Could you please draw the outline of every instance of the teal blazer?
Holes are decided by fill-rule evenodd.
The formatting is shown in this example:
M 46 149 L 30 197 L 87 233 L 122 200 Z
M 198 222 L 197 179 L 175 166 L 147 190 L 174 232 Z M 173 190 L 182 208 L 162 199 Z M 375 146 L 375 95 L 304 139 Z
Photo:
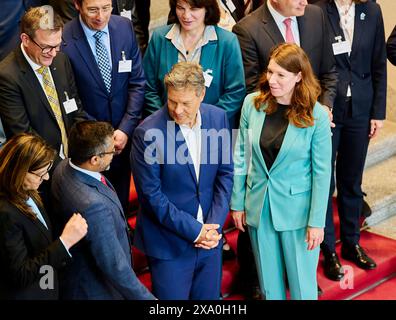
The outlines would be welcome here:
M 204 71 L 211 69 L 213 77 L 210 87 L 206 89 L 206 94 L 203 102 L 217 106 L 226 111 L 230 124 L 231 128 L 235 127 L 235 116 L 240 109 L 246 94 L 244 72 L 241 51 L 237 38 L 234 34 L 219 27 L 215 26 L 215 30 L 217 35 L 218 41 L 209 41 L 202 49 L 200 63 Z M 161 108 L 165 103 L 167 99 L 167 95 L 164 85 L 164 77 L 178 61 L 178 51 L 171 41 L 165 37 L 173 25 L 168 25 L 159 28 L 154 31 L 143 60 L 143 66 L 147 82 L 146 81 L 145 104 L 144 111 L 145 115 L 151 114 Z
M 289 123 L 279 154 L 269 171 L 266 167 L 259 144 L 261 132 L 266 114 L 262 111 L 257 111 L 253 103 L 254 98 L 259 94 L 255 92 L 247 96 L 243 104 L 239 131 L 234 154 L 234 183 L 231 204 L 231 210 L 246 211 L 247 225 L 258 228 L 264 205 L 264 201 L 269 201 L 273 224 L 276 231 L 287 231 L 296 230 L 307 226 L 324 228 L 325 224 L 325 219 L 329 194 L 331 170 L 331 133 L 328 115 L 322 106 L 317 102 L 314 107 L 314 113 L 315 122 L 313 126 L 305 128 L 299 128 Z

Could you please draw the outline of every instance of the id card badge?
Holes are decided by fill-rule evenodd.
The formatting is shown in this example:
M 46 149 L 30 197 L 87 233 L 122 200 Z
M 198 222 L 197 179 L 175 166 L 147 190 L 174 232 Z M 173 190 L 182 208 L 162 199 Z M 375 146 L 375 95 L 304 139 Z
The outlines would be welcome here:
M 207 69 L 207 70 L 203 72 L 203 74 L 205 82 L 205 87 L 209 88 L 211 84 L 213 79 L 213 74 L 212 76 L 213 71 L 211 69 Z
M 125 53 L 126 52 L 122 51 L 122 60 L 119 61 L 118 69 L 118 73 L 132 72 L 132 60 L 126 60 Z
M 130 20 L 132 20 L 132 14 L 131 10 L 126 10 L 124 9 L 120 12 L 120 16 L 127 18 Z
M 63 160 L 65 159 L 64 151 L 63 144 L 60 145 L 59 157 Z
M 64 92 L 64 93 L 66 97 L 66 101 L 63 102 L 63 104 L 66 114 L 68 114 L 72 112 L 77 111 L 78 109 L 76 102 L 74 98 L 70 99 L 69 98 L 67 92 Z
M 346 41 L 341 41 L 341 36 L 334 37 L 337 42 L 336 42 L 332 44 L 333 50 L 334 55 L 337 55 L 351 52 L 351 45 L 349 41 L 345 40 Z
M 234 4 L 232 0 L 226 0 L 226 4 L 230 12 L 231 13 L 232 13 L 236 10 L 236 6 Z

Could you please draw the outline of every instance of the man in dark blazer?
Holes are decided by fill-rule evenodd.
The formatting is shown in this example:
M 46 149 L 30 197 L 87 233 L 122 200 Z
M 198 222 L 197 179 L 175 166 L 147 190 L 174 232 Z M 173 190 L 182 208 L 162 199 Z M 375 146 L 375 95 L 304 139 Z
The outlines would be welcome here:
M 387 41 L 387 56 L 389 61 L 394 65 L 396 65 L 396 26 L 395 26 L 392 32 Z
M 72 129 L 69 136 L 70 146 L 70 159 L 66 159 L 59 164 L 54 173 L 52 184 L 52 192 L 54 199 L 58 205 L 58 212 L 65 221 L 70 217 L 71 208 L 80 213 L 87 221 L 89 228 L 86 238 L 78 245 L 72 248 L 70 252 L 73 257 L 73 261 L 66 273 L 61 288 L 61 294 L 64 299 L 99 300 L 117 300 L 132 299 L 153 300 L 154 296 L 138 280 L 132 268 L 131 246 L 127 224 L 122 207 L 110 182 L 101 173 L 109 167 L 115 152 L 115 148 L 113 136 L 114 130 L 108 122 L 83 121 L 76 124 Z
M 334 191 L 337 185 L 337 203 L 340 225 L 341 254 L 344 259 L 354 262 L 357 266 L 366 270 L 375 268 L 376 264 L 359 244 L 360 236 L 360 219 L 363 202 L 363 193 L 361 189 L 362 179 L 369 141 L 377 136 L 381 129 L 386 115 L 386 100 L 387 80 L 385 40 L 383 19 L 380 6 L 372 1 L 348 1 L 350 5 L 347 16 L 351 16 L 353 28 L 349 28 L 350 22 L 339 23 L 348 19 L 342 16 L 344 9 L 340 10 L 334 0 L 322 0 L 317 3 L 323 10 L 328 27 L 328 38 L 333 44 L 333 54 L 335 58 L 338 77 L 337 92 L 333 112 L 335 126 L 332 130 L 332 153 L 333 175 L 331 181 L 324 240 L 321 246 L 324 257 L 324 271 L 326 276 L 333 280 L 338 281 L 343 277 L 344 273 L 335 249 L 336 238 L 334 229 L 332 200 Z M 340 50 L 336 43 L 347 43 L 350 49 Z
M 153 292 L 159 299 L 198 300 L 219 299 L 221 279 L 221 248 L 219 231 L 223 225 L 229 210 L 229 204 L 233 180 L 233 165 L 231 157 L 231 140 L 226 113 L 219 108 L 202 103 L 205 92 L 205 82 L 202 69 L 199 65 L 189 62 L 176 63 L 164 79 L 168 94 L 168 104 L 144 120 L 135 131 L 132 145 L 131 162 L 141 208 L 138 214 L 134 241 L 136 246 L 148 256 L 152 278 Z
M 76 5 L 80 13 L 78 17 L 66 24 L 63 35 L 64 43 L 61 50 L 69 56 L 76 78 L 78 90 L 85 109 L 89 115 L 98 120 L 110 122 L 115 129 L 115 141 L 116 155 L 109 171 L 105 173 L 113 184 L 116 190 L 124 209 L 128 209 L 129 190 L 131 175 L 129 162 L 130 142 L 134 130 L 140 120 L 144 99 L 145 81 L 140 52 L 131 23 L 127 18 L 111 15 L 112 7 L 112 0 L 77 0 Z
M 306 0 L 269 0 L 248 16 L 244 18 L 234 26 L 233 31 L 238 37 L 241 48 L 244 66 L 247 94 L 255 91 L 261 76 L 266 69 L 271 49 L 278 44 L 286 41 L 286 28 L 283 22 L 284 18 L 291 18 L 291 29 L 295 42 L 303 48 L 309 57 L 313 70 L 320 82 L 322 89 L 322 94 L 320 98 L 320 102 L 331 109 L 336 93 L 337 76 L 330 44 L 327 37 L 326 25 L 323 14 L 319 7 L 308 5 Z M 247 233 L 240 233 L 238 240 L 238 255 L 241 268 L 240 276 L 243 278 L 241 282 L 246 284 L 258 282 L 252 279 L 256 273 L 254 260 L 250 248 L 249 237 Z M 251 294 L 248 288 L 247 296 Z M 255 292 L 251 293 L 257 296 Z
M 58 152 L 57 162 L 66 155 L 64 144 L 67 144 L 67 133 L 74 122 L 88 118 L 82 108 L 75 83 L 73 72 L 68 58 L 63 54 L 58 52 L 61 44 L 62 22 L 58 15 L 54 15 L 54 28 L 50 30 L 40 29 L 37 19 L 44 17 L 45 13 L 40 12 L 40 8 L 33 8 L 24 15 L 21 24 L 21 44 L 0 63 L 0 116 L 7 139 L 20 132 L 34 132 L 38 134 Z M 55 89 L 50 96 L 45 86 L 44 77 L 39 70 L 48 70 L 50 78 L 50 86 Z

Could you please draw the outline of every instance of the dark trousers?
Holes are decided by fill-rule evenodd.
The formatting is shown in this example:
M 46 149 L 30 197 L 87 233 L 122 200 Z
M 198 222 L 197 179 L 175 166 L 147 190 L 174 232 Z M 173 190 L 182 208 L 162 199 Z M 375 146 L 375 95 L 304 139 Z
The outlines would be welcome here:
M 253 253 L 249 234 L 245 226 L 245 232 L 239 232 L 237 243 L 237 256 L 240 269 L 239 270 L 238 277 L 239 285 L 243 291 L 248 291 L 255 286 L 259 286 L 257 271 L 255 260 Z
M 127 216 L 129 207 L 129 195 L 130 189 L 131 171 L 129 158 L 131 146 L 129 141 L 126 146 L 120 155 L 115 155 L 108 171 L 102 173 L 109 179 L 113 186 L 117 194 L 124 211 Z
M 334 120 L 336 127 L 332 129 L 332 142 L 333 146 L 332 151 L 332 174 L 326 219 L 325 236 L 322 248 L 333 252 L 335 251 L 335 234 L 333 217 L 332 196 L 337 185 L 337 203 L 340 222 L 341 241 L 346 245 L 354 245 L 359 243 L 360 235 L 360 226 L 359 222 L 363 201 L 363 194 L 361 188 L 362 178 L 369 141 L 370 124 L 370 120 L 369 116 L 365 115 L 352 116 L 351 107 L 351 101 L 346 99 L 343 106 L 337 106 L 338 110 L 343 110 L 342 114 L 335 114 Z
M 189 248 L 180 256 L 174 259 L 165 260 L 148 257 L 149 261 L 149 265 L 151 272 L 153 293 L 159 300 L 220 300 L 220 295 L 222 259 L 221 247 L 213 249 L 208 252 L 203 249 Z

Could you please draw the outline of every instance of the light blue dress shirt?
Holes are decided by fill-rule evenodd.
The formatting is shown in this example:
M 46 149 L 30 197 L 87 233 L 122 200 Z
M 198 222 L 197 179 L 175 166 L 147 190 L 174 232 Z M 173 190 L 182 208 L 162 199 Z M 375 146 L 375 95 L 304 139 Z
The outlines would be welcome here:
M 79 18 L 80 22 L 87 40 L 93 54 L 95 58 L 96 62 L 98 62 L 97 58 L 96 49 L 96 40 L 94 37 L 94 35 L 98 30 L 93 30 L 88 27 L 83 21 L 80 14 Z M 101 39 L 107 51 L 109 59 L 110 68 L 112 68 L 112 60 L 111 53 L 110 38 L 108 26 L 107 24 L 106 27 L 101 30 L 99 30 L 105 32 Z

